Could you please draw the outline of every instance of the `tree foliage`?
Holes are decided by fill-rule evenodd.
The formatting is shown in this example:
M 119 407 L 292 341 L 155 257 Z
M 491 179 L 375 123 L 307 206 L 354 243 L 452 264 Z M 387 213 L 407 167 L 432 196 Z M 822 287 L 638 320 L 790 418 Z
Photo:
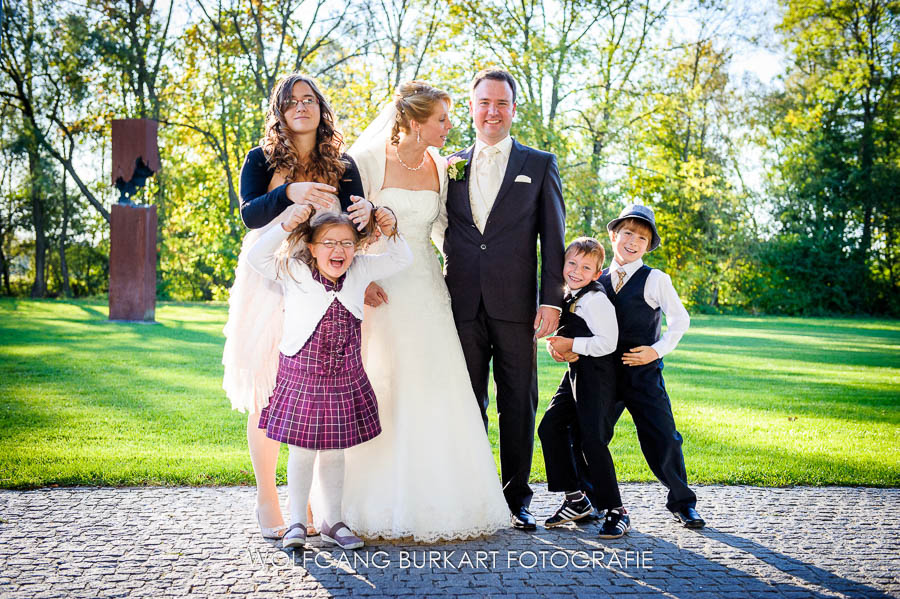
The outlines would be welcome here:
M 763 247 L 762 262 L 771 279 L 784 282 L 759 299 L 762 309 L 795 312 L 898 312 L 897 235 L 896 228 L 900 198 L 900 149 L 898 145 L 898 68 L 900 61 L 900 3 L 885 0 L 853 1 L 796 0 L 789 3 L 781 29 L 789 43 L 791 58 L 783 92 L 771 96 L 763 108 L 770 112 L 769 128 L 777 156 L 769 188 L 779 237 Z
M 898 312 L 896 231 L 900 161 L 897 148 L 898 1 L 883 0 L 784 0 L 778 32 L 788 63 L 783 77 L 770 86 L 751 86 L 734 79 L 734 55 L 747 46 L 740 6 L 719 0 L 485 0 L 477 4 L 428 0 L 191 0 L 104 0 L 89 4 L 10 0 L 3 3 L 0 99 L 0 293 L 74 296 L 105 292 L 107 276 L 109 206 L 118 199 L 108 177 L 111 119 L 145 117 L 159 120 L 162 169 L 135 198 L 159 208 L 159 295 L 175 299 L 226 299 L 244 232 L 239 216 L 239 173 L 246 152 L 260 141 L 268 93 L 280 77 L 296 69 L 316 77 L 330 99 L 347 142 L 352 142 L 404 79 L 424 79 L 451 92 L 455 125 L 445 151 L 452 151 L 475 141 L 467 109 L 468 83 L 476 70 L 493 64 L 507 68 L 520 83 L 514 135 L 524 143 L 557 153 L 563 181 L 570 238 L 587 233 L 606 239 L 605 224 L 628 202 L 642 202 L 655 208 L 663 243 L 646 261 L 671 273 L 683 298 L 697 309 L 799 313 Z M 752 155 L 764 156 L 763 184 L 746 183 Z

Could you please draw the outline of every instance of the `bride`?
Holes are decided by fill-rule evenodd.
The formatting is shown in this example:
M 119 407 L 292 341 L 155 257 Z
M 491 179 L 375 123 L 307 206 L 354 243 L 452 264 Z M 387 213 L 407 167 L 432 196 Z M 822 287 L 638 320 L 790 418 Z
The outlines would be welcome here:
M 363 326 L 363 359 L 378 401 L 383 434 L 347 452 L 343 515 L 348 526 L 363 537 L 388 539 L 409 538 L 424 542 L 470 538 L 490 534 L 509 524 L 509 513 L 500 485 L 493 456 L 471 385 L 450 307 L 450 299 L 431 240 L 432 227 L 446 199 L 447 163 L 438 153 L 451 127 L 449 94 L 417 80 L 401 84 L 391 102 L 349 151 L 359 167 L 367 200 L 394 210 L 399 227 L 416 256 L 411 268 L 380 282 L 384 302 L 376 308 L 367 306 Z

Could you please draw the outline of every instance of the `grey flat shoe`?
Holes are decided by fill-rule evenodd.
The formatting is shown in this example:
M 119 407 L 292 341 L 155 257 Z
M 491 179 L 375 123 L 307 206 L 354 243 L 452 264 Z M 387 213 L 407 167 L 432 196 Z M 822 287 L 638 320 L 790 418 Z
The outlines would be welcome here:
M 323 522 L 320 532 L 321 538 L 327 542 L 334 544 L 344 550 L 357 549 L 364 546 L 364 542 L 352 532 L 344 522 L 340 521 L 330 527 L 327 522 Z M 338 534 L 343 527 L 350 534 Z
M 304 547 L 307 538 L 306 525 L 301 523 L 293 523 L 287 530 L 287 531 L 282 538 L 284 548 L 293 548 Z
M 268 539 L 278 539 L 282 538 L 286 531 L 286 527 L 284 525 L 273 527 L 264 527 L 261 523 L 258 509 L 255 509 L 255 516 L 262 537 Z

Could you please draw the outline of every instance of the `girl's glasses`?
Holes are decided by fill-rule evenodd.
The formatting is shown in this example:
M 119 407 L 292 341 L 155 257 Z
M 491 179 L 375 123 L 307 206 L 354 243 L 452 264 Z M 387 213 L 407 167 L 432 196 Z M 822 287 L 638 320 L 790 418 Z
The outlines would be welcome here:
M 317 99 L 312 97 L 307 97 L 300 100 L 293 99 L 286 101 L 284 107 L 284 111 L 297 108 L 298 104 L 302 104 L 306 109 L 310 109 L 319 103 Z
M 327 249 L 331 250 L 335 249 L 338 245 L 345 249 L 351 249 L 355 248 L 355 242 L 348 240 L 337 241 L 335 240 L 323 240 L 325 241 L 315 242 L 316 244 L 325 246 Z

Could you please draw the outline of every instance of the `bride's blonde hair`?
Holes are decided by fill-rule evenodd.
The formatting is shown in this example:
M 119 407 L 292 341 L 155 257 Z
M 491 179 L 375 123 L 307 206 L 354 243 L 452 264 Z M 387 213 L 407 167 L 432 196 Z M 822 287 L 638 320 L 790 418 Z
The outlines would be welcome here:
M 414 120 L 422 124 L 434 113 L 436 105 L 440 100 L 452 105 L 450 94 L 421 81 L 413 80 L 401 84 L 397 89 L 394 95 L 394 99 L 397 115 L 391 131 L 391 145 L 399 145 L 399 136 L 400 130 L 408 134 L 411 130 L 410 121 Z

